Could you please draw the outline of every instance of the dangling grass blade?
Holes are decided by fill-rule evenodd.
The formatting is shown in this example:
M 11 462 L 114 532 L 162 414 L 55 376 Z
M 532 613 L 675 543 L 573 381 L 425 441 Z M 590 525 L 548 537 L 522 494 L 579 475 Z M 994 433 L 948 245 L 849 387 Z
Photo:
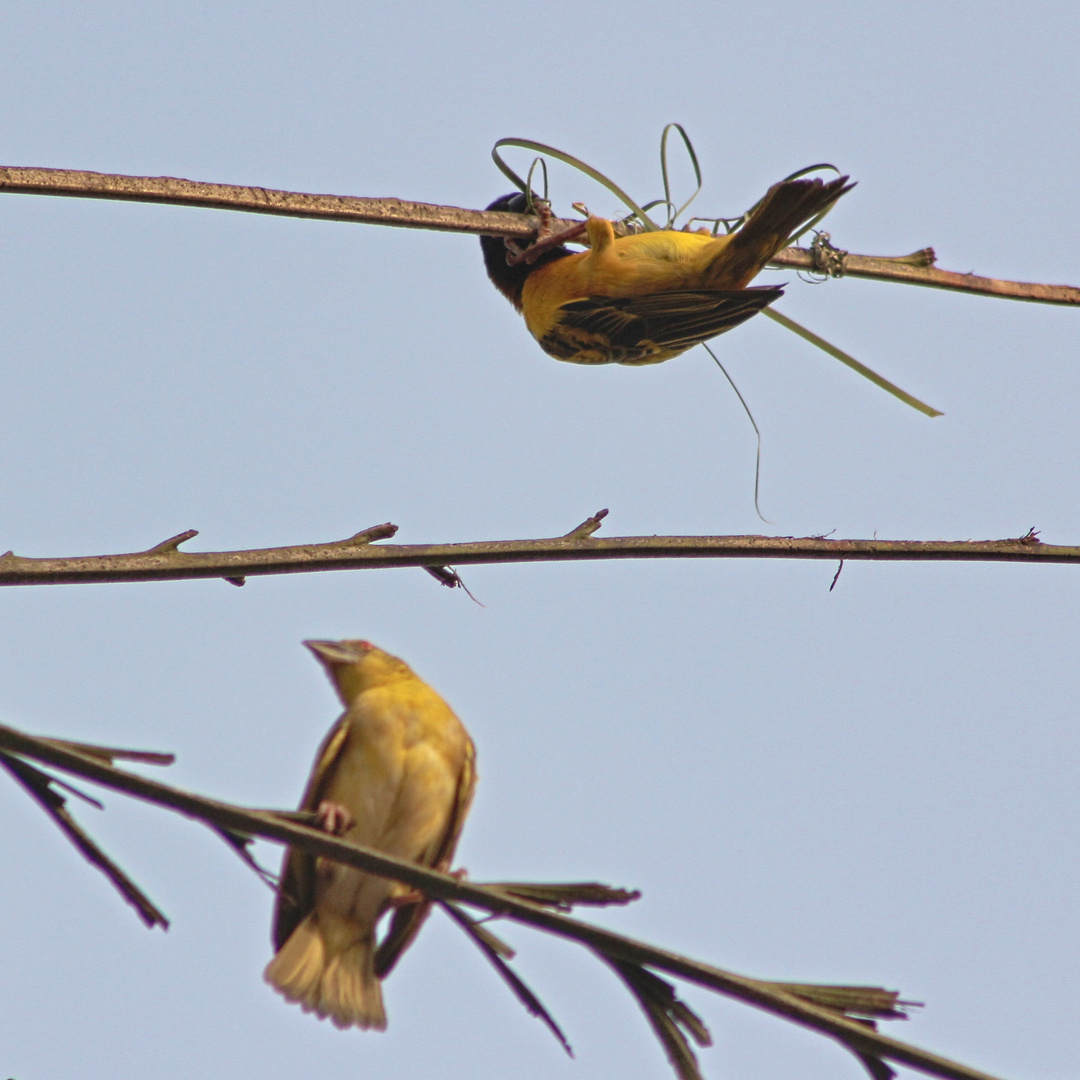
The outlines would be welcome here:
M 497 947 L 488 940 L 495 936 L 479 926 L 453 902 L 439 901 L 440 905 L 471 937 L 530 1014 L 542 1020 L 557 1039 L 570 1057 L 574 1057 L 572 1049 L 560 1027 L 537 997 L 518 975 L 511 969 L 503 958 L 504 951 L 509 948 L 496 937 Z
M 641 966 L 599 954 L 619 975 L 638 1001 L 663 1047 L 670 1063 L 681 1080 L 702 1080 L 697 1058 L 687 1038 L 686 1033 L 701 1047 L 712 1046 L 711 1035 L 704 1023 L 687 1005 L 678 998 L 672 985 Z
M 763 314 L 845 364 L 864 377 L 901 401 L 930 417 L 936 417 L 944 414 L 937 410 L 904 391 L 849 355 L 831 344 L 811 331 L 771 307 L 764 309 Z
M 667 208 L 668 216 L 668 223 L 664 226 L 669 229 L 674 216 L 671 212 L 673 208 L 673 204 L 668 199 L 656 199 L 649 202 L 645 203 L 643 209 L 646 211 L 651 211 L 658 207 L 663 206 Z
M 664 190 L 664 202 L 670 207 L 672 206 L 667 165 L 667 141 L 669 133 L 673 128 L 677 130 L 682 139 L 693 167 L 696 181 L 696 188 L 690 197 L 677 209 L 669 216 L 666 228 L 672 228 L 676 219 L 694 200 L 700 192 L 702 185 L 702 175 L 699 163 L 690 139 L 681 124 L 674 123 L 666 125 L 663 131 L 661 141 L 661 167 Z
M 590 882 L 578 883 L 542 883 L 497 882 L 484 883 L 484 887 L 489 888 L 538 904 L 551 907 L 564 912 L 571 911 L 575 905 L 592 906 L 622 906 L 640 899 L 641 893 L 637 890 L 616 889 L 602 884 Z
M 527 207 L 530 213 L 536 213 L 533 198 L 533 176 L 537 167 L 541 169 L 543 177 L 543 188 L 541 197 L 545 202 L 549 202 L 549 180 L 546 160 L 538 155 L 531 163 L 526 177 L 524 193 L 526 195 Z
M 112 861 L 81 828 L 66 809 L 66 800 L 52 785 L 57 782 L 55 778 L 22 760 L 0 752 L 0 763 L 42 807 L 82 855 L 103 873 L 127 902 L 133 906 L 146 926 L 152 929 L 156 924 L 167 930 L 170 922 L 165 916 L 119 866 Z
M 761 463 L 762 437 L 756 421 L 743 396 L 732 378 L 706 341 L 701 343 L 719 368 L 737 397 L 754 430 L 757 442 L 756 451 L 754 491 L 754 501 L 755 511 L 760 520 L 767 524 L 772 523 L 764 517 L 760 510 L 759 499 L 759 494 Z
M 529 140 L 513 138 L 505 138 L 497 141 L 492 150 L 492 156 L 497 166 L 509 180 L 523 191 L 528 190 L 526 184 L 503 159 L 498 150 L 505 145 L 520 148 L 547 155 L 575 168 L 600 184 L 622 201 L 640 219 L 647 230 L 653 231 L 659 228 L 636 202 L 612 181 L 597 170 L 573 156 L 545 144 Z
M 830 163 L 818 163 L 813 165 L 805 167 L 785 177 L 781 182 L 785 182 L 800 179 L 813 173 L 820 170 L 826 170 L 834 172 L 837 176 L 841 175 L 840 169 Z
M 700 217 L 692 217 L 688 220 L 687 227 L 695 221 L 711 223 L 713 235 L 717 235 L 721 225 L 728 235 L 743 225 L 762 202 L 765 195 L 743 214 L 734 218 Z M 841 175 L 839 169 L 829 163 L 819 163 L 799 170 L 785 178 L 781 183 L 800 178 L 822 169 L 829 170 Z M 832 208 L 834 202 L 812 219 L 796 234 L 791 238 L 792 242 L 817 225 Z

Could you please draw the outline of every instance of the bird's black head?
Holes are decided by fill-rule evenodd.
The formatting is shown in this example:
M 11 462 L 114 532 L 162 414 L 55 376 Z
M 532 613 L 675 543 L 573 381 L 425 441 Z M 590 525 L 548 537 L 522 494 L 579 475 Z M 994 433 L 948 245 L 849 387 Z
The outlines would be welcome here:
M 522 263 L 512 266 L 507 263 L 507 249 L 503 237 L 481 236 L 480 242 L 488 276 L 494 285 L 512 304 L 517 310 L 521 310 L 522 289 L 529 274 L 539 266 L 572 253 L 568 249 L 560 245 L 545 253 L 533 264 Z M 523 213 L 527 212 L 527 199 L 523 192 L 515 192 L 503 196 L 491 203 L 485 210 Z

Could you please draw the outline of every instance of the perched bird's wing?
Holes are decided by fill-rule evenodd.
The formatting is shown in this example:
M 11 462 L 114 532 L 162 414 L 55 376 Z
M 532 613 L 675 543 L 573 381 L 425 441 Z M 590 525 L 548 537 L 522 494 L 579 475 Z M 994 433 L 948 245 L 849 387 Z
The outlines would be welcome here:
M 286 852 L 279 884 L 273 938 L 275 949 L 281 949 L 296 927 L 314 906 L 315 858 L 290 847 Z M 335 724 L 321 746 L 300 806 L 301 810 L 316 811 L 323 798 L 324 790 L 346 743 L 350 728 L 346 714 Z
M 664 292 L 618 298 L 592 297 L 563 304 L 559 309 L 556 325 L 542 338 L 541 344 L 550 355 L 583 363 L 649 363 L 669 358 L 742 323 L 780 297 L 784 290 L 771 286 L 759 286 L 747 289 L 706 292 Z
M 420 929 L 430 912 L 431 900 L 424 900 L 398 907 L 394 912 L 388 932 L 377 948 L 374 964 L 377 978 L 385 979 Z M 474 794 L 476 780 L 475 749 L 469 740 L 446 829 L 430 864 L 435 870 L 448 871 Z

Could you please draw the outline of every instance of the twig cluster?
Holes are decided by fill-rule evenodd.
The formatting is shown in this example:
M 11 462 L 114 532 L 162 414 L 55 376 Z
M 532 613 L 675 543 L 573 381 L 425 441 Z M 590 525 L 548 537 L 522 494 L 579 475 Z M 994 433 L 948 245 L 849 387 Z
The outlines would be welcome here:
M 473 883 L 345 841 L 306 824 L 311 816 L 294 812 L 248 809 L 181 790 L 115 767 L 113 759 L 166 763 L 172 756 L 103 748 L 32 736 L 0 724 L 0 760 L 44 804 L 57 798 L 53 784 L 75 789 L 28 762 L 41 763 L 205 823 L 241 850 L 255 837 L 297 847 L 310 854 L 401 881 L 441 904 L 478 942 L 529 1010 L 545 1020 L 566 1046 L 565 1037 L 534 994 L 506 964 L 514 952 L 484 924 L 462 911 L 461 906 L 478 909 L 490 916 L 521 923 L 585 945 L 612 967 L 637 998 L 681 1080 L 699 1080 L 696 1058 L 689 1044 L 709 1045 L 708 1029 L 658 971 L 719 993 L 833 1038 L 860 1060 L 877 1080 L 894 1075 L 889 1063 L 905 1065 L 946 1080 L 995 1080 L 987 1074 L 877 1032 L 875 1020 L 903 1018 L 905 1005 L 896 992 L 870 987 L 850 987 L 776 982 L 742 976 L 569 917 L 564 912 L 576 905 L 626 904 L 640 895 L 595 884 Z M 65 826 L 64 831 L 95 866 L 104 872 L 149 925 L 168 923 L 122 871 L 80 831 L 80 841 Z

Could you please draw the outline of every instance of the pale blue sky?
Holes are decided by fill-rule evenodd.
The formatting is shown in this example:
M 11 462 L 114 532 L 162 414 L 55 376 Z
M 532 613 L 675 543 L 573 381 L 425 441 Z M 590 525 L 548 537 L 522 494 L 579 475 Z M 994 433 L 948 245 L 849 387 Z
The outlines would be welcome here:
M 248 581 L 10 589 L 0 594 L 2 719 L 38 733 L 176 751 L 169 781 L 243 804 L 293 806 L 337 701 L 301 638 L 364 636 L 403 656 L 453 704 L 478 743 L 481 784 L 459 857 L 476 879 L 597 880 L 643 889 L 638 905 L 595 917 L 615 928 L 761 978 L 885 984 L 928 1006 L 891 1033 L 1008 1078 L 1057 1080 L 1076 1070 L 1079 571 L 1070 567 L 848 564 L 831 594 L 834 565 L 804 562 L 656 562 L 469 568 L 463 575 L 484 609 L 412 569 Z M 191 526 L 202 550 L 327 541 L 389 519 L 407 542 L 557 535 L 606 506 L 605 534 L 740 532 L 960 539 L 1018 536 L 1034 525 L 1048 542 L 1080 541 L 1077 312 L 851 280 L 811 287 L 787 272 L 783 310 L 946 412 L 938 421 L 914 413 L 762 318 L 717 342 L 764 432 L 762 523 L 753 515 L 753 436 L 730 390 L 701 350 L 652 369 L 582 369 L 548 359 L 488 283 L 474 238 L 189 209 L 0 195 L 1 549 L 33 556 L 140 550 Z M 933 244 L 945 269 L 1080 285 L 1078 11 L 1074 3 L 469 4 L 33 3 L 0 9 L 0 161 L 481 206 L 508 189 L 488 155 L 498 137 L 533 137 L 586 157 L 642 200 L 660 195 L 656 148 L 665 122 L 687 126 L 706 172 L 699 212 L 737 214 L 793 169 L 830 160 L 860 182 L 828 221 L 841 248 L 895 255 Z M 148 932 L 19 789 L 1 781 L 0 1076 L 28 1080 L 224 1077 L 652 1078 L 669 1074 L 642 1016 L 615 979 L 576 947 L 510 928 L 521 971 L 561 1020 L 578 1056 L 570 1062 L 455 929 L 436 916 L 387 985 L 388 1033 L 340 1033 L 285 1004 L 260 981 L 269 948 L 270 893 L 208 832 L 110 795 L 107 812 L 75 811 L 173 919 L 169 933 Z M 832 1043 L 690 988 L 717 1041 L 701 1058 L 708 1077 L 856 1078 L 860 1067 Z M 561 171 L 555 200 L 617 211 L 596 189 Z

